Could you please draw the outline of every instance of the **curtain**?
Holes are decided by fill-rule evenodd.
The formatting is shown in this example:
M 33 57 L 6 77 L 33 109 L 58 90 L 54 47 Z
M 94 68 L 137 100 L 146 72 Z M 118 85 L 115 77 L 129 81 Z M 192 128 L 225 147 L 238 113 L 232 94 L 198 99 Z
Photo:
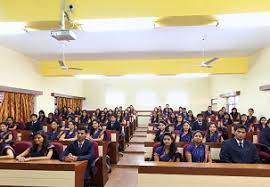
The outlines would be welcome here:
M 60 97 L 55 98 L 57 99 L 57 108 L 61 110 L 62 110 L 63 107 L 71 107 L 74 111 L 76 107 L 80 107 L 81 110 L 82 108 L 82 100 L 80 99 L 75 99 Z
M 4 92 L 4 95 L 2 103 L 0 107 L 0 121 L 3 122 L 7 119 L 8 116 L 12 116 L 17 122 L 26 122 L 29 120 L 30 116 L 33 112 L 34 108 L 34 95 L 21 93 Z

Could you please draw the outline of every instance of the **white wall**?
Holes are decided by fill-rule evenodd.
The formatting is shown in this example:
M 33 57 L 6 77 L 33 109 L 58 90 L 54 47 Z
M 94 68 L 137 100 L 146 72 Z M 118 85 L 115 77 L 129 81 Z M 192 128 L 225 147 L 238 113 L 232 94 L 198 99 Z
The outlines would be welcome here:
M 83 96 L 83 81 L 70 78 L 56 78 L 42 77 L 39 73 L 38 66 L 34 60 L 27 57 L 21 54 L 6 48 L 0 46 L 0 55 L 1 59 L 0 63 L 1 71 L 0 85 L 35 90 L 39 91 L 43 91 L 43 95 L 37 97 L 36 102 L 36 110 L 44 109 L 46 113 L 50 112 L 54 110 L 54 98 L 50 94 L 53 92 L 74 95 L 79 96 Z
M 168 103 L 171 105 L 175 104 L 175 110 L 180 105 L 185 107 L 190 108 L 196 113 L 200 112 L 201 110 L 205 110 L 210 103 L 209 84 L 208 78 L 198 79 L 191 79 L 169 78 L 159 78 L 161 79 L 139 80 L 116 79 L 96 80 L 91 80 L 85 81 L 85 96 L 87 97 L 87 101 L 85 107 L 88 109 L 94 109 L 98 107 L 102 108 L 105 106 L 114 107 L 119 105 L 111 105 L 111 106 L 106 103 L 106 94 L 110 92 L 111 93 L 120 92 L 124 95 L 125 99 L 124 106 L 132 104 L 136 107 L 137 110 L 152 110 L 154 106 L 159 105 L 165 106 L 164 105 L 169 102 L 167 97 L 169 93 L 176 93 L 180 95 L 179 97 L 186 98 L 182 100 L 180 98 L 174 102 L 176 103 Z M 156 98 L 156 102 L 151 105 L 151 98 L 145 98 L 143 103 L 138 103 L 136 97 L 143 92 L 149 92 L 153 93 Z
M 270 46 L 269 48 L 264 49 L 253 55 L 250 59 L 250 65 L 248 73 L 244 75 L 221 75 L 211 76 L 210 81 L 210 92 L 211 98 L 218 98 L 219 95 L 223 93 L 227 93 L 231 91 L 241 91 L 239 111 L 242 113 L 247 113 L 248 108 L 253 107 L 256 115 L 260 117 L 260 116 L 264 115 L 269 117 L 270 111 L 270 92 L 259 91 L 259 87 L 266 84 L 270 84 L 270 78 L 269 74 L 270 64 Z M 225 99 L 219 99 L 218 107 L 221 108 L 225 103 Z

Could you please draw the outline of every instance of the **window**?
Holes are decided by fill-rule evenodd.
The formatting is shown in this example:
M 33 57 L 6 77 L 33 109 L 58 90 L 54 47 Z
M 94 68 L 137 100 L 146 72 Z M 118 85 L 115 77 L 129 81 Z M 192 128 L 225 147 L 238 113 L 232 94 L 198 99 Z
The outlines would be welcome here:
M 231 112 L 232 108 L 238 108 L 239 104 L 239 96 L 230 96 L 232 97 L 227 97 L 227 108 L 228 112 Z
M 165 103 L 171 104 L 169 105 L 173 108 L 178 108 L 179 106 L 186 107 L 187 107 L 188 102 L 188 98 L 187 94 L 183 93 L 173 92 L 169 93 L 168 92 L 167 98 L 167 102 Z
M 105 98 L 106 105 L 108 105 L 110 107 L 114 107 L 122 105 L 126 104 L 125 103 L 125 95 L 121 92 L 107 92 Z
M 144 91 L 146 92 L 141 92 L 136 95 L 136 102 L 137 106 L 144 108 L 151 109 L 155 107 L 156 105 L 156 96 L 154 92 L 148 91 Z

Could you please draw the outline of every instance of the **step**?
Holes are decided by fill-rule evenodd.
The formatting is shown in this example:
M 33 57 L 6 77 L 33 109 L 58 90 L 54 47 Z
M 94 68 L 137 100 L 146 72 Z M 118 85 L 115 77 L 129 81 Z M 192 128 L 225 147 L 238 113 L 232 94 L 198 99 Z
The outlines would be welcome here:
M 125 153 L 144 153 L 144 145 L 142 144 L 131 144 L 127 147 L 126 148 L 124 152 Z
M 130 141 L 130 143 L 142 143 L 146 142 L 146 137 L 133 137 Z
M 137 154 L 124 153 L 124 156 L 120 158 L 119 162 L 117 163 L 116 167 L 137 167 L 142 163 L 144 162 L 144 153 L 135 153 Z

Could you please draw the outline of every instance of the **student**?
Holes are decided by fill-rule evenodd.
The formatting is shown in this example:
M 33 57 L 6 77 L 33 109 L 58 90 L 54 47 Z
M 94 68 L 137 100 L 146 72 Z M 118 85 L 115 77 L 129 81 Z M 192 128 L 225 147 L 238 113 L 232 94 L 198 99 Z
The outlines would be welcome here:
M 205 112 L 205 118 L 206 118 L 212 115 L 213 114 L 215 113 L 212 111 L 212 106 L 208 106 L 208 110 L 206 111 Z
M 254 128 L 252 124 L 248 123 L 248 119 L 246 114 L 242 114 L 241 117 L 240 123 L 238 124 L 241 124 L 245 126 L 247 130 L 247 132 L 253 132 L 254 130 Z
M 99 122 L 102 124 L 106 124 L 107 122 L 107 120 L 106 115 L 104 111 L 101 111 L 100 113 Z M 121 112 L 120 113 L 121 115 Z
M 84 110 L 83 109 L 82 114 L 80 118 L 80 123 L 82 124 L 86 124 L 90 123 L 90 119 L 86 110 Z
M 156 149 L 154 156 L 154 160 L 156 161 L 171 162 L 180 162 L 181 156 L 181 154 L 177 152 L 177 148 L 176 146 L 174 137 L 169 133 L 165 133 L 162 138 L 160 146 Z
M 37 116 L 37 114 L 32 114 L 31 117 L 31 122 L 28 122 L 26 125 L 26 130 L 31 130 L 32 132 L 32 137 L 39 131 L 41 131 L 43 129 L 42 124 L 38 121 Z
M 11 159 L 15 158 L 15 152 L 13 148 L 9 145 L 4 143 L 0 143 L 0 159 Z
M 48 116 L 47 120 L 47 124 L 51 124 L 54 120 L 55 122 L 54 114 L 53 113 L 49 113 Z
M 86 128 L 79 128 L 78 131 L 78 135 L 76 140 L 71 142 L 64 151 L 60 157 L 60 160 L 67 162 L 73 162 L 77 161 L 88 160 L 88 165 L 84 175 L 84 185 L 85 187 L 89 187 L 90 186 L 89 175 L 90 177 L 90 172 L 92 168 L 92 164 L 94 160 L 94 144 L 90 141 L 86 139 L 87 135 L 87 131 Z
M 60 111 L 57 107 L 54 111 L 54 116 L 57 118 L 59 118 L 61 115 Z
M 263 128 L 260 132 L 259 137 L 259 144 L 261 145 L 261 149 L 260 151 L 268 153 L 267 157 L 270 153 L 270 129 L 269 127 L 265 127 L 267 128 Z M 270 160 L 270 156 L 267 160 L 269 161 Z
M 16 122 L 15 122 L 13 117 L 9 116 L 6 121 L 6 125 L 8 126 L 8 130 L 11 131 L 16 130 L 17 129 L 17 125 Z
M 228 127 L 229 125 L 233 125 L 233 123 L 231 119 L 231 117 L 227 112 L 226 114 L 225 112 L 224 117 L 221 121 L 218 122 L 218 131 L 222 132 L 222 137 L 224 140 L 228 139 Z
M 259 121 L 259 123 L 257 127 L 257 131 L 261 131 L 265 128 L 269 128 L 268 124 L 269 126 L 269 124 L 266 118 L 267 117 L 261 117 Z
M 89 135 L 90 135 L 87 139 L 91 140 L 92 141 L 103 141 L 105 136 L 104 131 L 100 125 L 98 121 L 99 120 L 93 120 L 92 123 L 92 128 Z
M 255 109 L 251 108 L 248 110 L 248 114 L 247 121 L 248 119 L 248 124 L 255 125 L 257 120 L 255 116 L 253 116 L 254 112 L 254 110 Z
M 239 122 L 240 120 L 240 114 L 237 110 L 236 108 L 232 108 L 232 110 L 230 114 L 231 116 L 231 120 L 232 118 L 233 122 Z
M 31 147 L 26 149 L 25 151 L 16 157 L 16 159 L 20 162 L 24 162 L 38 160 L 44 160 L 57 159 L 58 156 L 54 145 L 49 144 L 47 136 L 45 132 L 43 131 L 39 131 L 35 134 L 34 139 L 34 140 Z
M 178 115 L 177 118 L 177 122 L 174 127 L 174 130 L 180 131 L 183 127 L 184 122 L 184 118 L 183 115 Z
M 82 115 L 80 107 L 77 106 L 75 109 L 75 112 L 74 113 L 76 117 L 78 117 Z
M 216 117 L 216 121 L 222 121 L 224 118 L 224 114 L 223 110 L 219 110 L 217 116 Z
M 38 114 L 38 120 L 41 124 L 45 124 L 47 121 L 47 119 L 44 111 L 42 110 L 40 110 Z
M 111 116 L 110 120 L 107 124 L 106 129 L 109 130 L 114 130 L 119 131 L 120 134 L 122 130 L 122 128 L 119 122 L 116 121 L 116 117 L 115 116 Z
M 97 119 L 101 118 L 100 117 L 100 113 L 101 111 L 98 107 L 95 112 Z
M 59 138 L 58 125 L 54 120 L 50 125 L 49 131 L 47 132 L 48 140 L 51 141 L 57 141 Z
M 159 124 L 159 128 L 156 132 L 154 141 L 157 142 L 161 142 L 162 138 L 166 131 L 167 133 L 168 131 L 166 128 L 166 123 L 163 121 L 162 120 Z
M 175 114 L 173 113 L 172 112 L 167 120 L 168 127 L 169 131 L 173 131 L 177 123 L 177 118 Z
M 63 131 L 65 132 L 61 135 L 60 140 L 61 141 L 73 141 L 77 139 L 77 132 L 75 128 L 75 123 L 73 121 L 69 121 L 68 124 L 68 126 L 69 130 Z
M 169 116 L 169 108 L 164 108 L 163 113 L 163 114 L 167 119 Z
M 4 123 L 1 123 L 0 128 L 1 129 L 0 136 L 0 143 L 2 143 L 9 144 L 9 145 L 13 146 L 13 137 L 12 133 L 8 130 L 8 126 Z
M 198 131 L 196 130 L 205 131 L 207 130 L 207 123 L 203 120 L 203 116 L 202 114 L 198 114 L 197 116 L 197 120 L 192 124 L 192 131 Z
M 107 114 L 106 117 L 109 122 L 110 119 L 112 115 L 113 117 L 113 110 L 110 109 Z M 130 116 L 130 113 L 129 114 Z
M 183 109 L 180 105 L 178 112 L 178 115 L 182 115 L 183 113 Z
M 68 109 L 65 105 L 62 110 L 62 114 L 61 114 L 64 119 L 67 119 Z
M 204 144 L 205 142 L 216 143 L 220 143 L 221 141 L 221 132 L 220 134 L 217 130 L 217 128 L 216 124 L 212 123 L 211 123 L 203 140 Z
M 223 142 L 222 141 L 220 156 L 221 161 L 227 163 L 256 163 L 259 161 L 259 157 L 258 157 L 255 145 L 244 138 L 246 138 L 247 128 L 243 124 L 239 124 L 234 127 L 235 133 L 235 137 L 230 139 Z
M 175 138 L 181 142 L 188 143 L 190 143 L 192 139 L 192 135 L 190 123 L 187 121 L 185 121 L 183 125 L 183 128 L 179 131 L 178 132 L 177 138 Z
M 210 149 L 208 145 L 203 144 L 203 136 L 202 132 L 198 131 L 195 131 L 193 135 L 193 143 L 186 148 L 185 153 L 186 158 L 188 162 L 207 162 L 211 163 L 212 161 L 211 155 L 210 153 Z
M 195 118 L 191 109 L 190 111 L 189 109 L 188 114 L 188 115 L 186 119 L 185 120 L 189 122 L 191 125 L 194 121 L 195 123 Z
M 185 120 L 187 118 L 188 114 L 185 107 L 183 107 L 183 111 L 182 114 Z
M 150 122 L 151 124 L 155 124 L 159 123 L 159 119 L 157 114 L 155 111 L 151 117 Z
M 71 107 L 68 107 L 66 116 L 67 120 L 69 118 L 71 118 L 71 120 L 75 120 L 75 115 Z

